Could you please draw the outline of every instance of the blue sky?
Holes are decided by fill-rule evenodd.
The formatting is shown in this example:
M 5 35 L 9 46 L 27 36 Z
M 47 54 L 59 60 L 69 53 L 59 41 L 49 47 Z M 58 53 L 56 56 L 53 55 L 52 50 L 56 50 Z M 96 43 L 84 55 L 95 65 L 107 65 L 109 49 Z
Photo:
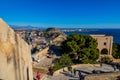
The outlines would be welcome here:
M 51 27 L 63 27 L 68 28 L 72 27 L 77 28 L 75 27 L 84 28 L 120 28 L 120 0 L 0 0 L 0 17 L 4 19 L 8 24 L 15 25 L 30 25 L 34 26 Z

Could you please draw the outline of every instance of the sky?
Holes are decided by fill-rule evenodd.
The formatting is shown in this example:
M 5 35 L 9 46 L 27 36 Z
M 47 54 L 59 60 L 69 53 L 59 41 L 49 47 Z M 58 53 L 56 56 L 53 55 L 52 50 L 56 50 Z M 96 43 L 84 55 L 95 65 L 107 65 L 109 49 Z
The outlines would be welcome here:
M 120 0 L 0 0 L 0 18 L 1 18 L 10 25 L 28 25 L 42 27 L 49 27 L 68 28 L 120 28 Z

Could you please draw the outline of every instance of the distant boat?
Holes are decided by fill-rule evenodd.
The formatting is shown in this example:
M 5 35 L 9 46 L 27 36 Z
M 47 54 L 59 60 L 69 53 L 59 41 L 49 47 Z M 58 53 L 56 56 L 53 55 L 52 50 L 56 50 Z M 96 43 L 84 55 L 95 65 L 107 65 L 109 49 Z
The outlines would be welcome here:
M 80 31 L 82 31 L 82 29 L 77 30 Z

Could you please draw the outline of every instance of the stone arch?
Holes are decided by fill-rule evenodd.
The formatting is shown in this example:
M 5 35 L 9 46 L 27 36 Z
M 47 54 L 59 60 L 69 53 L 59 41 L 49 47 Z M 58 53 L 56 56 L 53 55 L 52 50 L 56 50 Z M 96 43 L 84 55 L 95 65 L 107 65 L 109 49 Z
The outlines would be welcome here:
M 106 55 L 108 54 L 108 49 L 107 48 L 103 48 L 101 51 L 101 54 Z

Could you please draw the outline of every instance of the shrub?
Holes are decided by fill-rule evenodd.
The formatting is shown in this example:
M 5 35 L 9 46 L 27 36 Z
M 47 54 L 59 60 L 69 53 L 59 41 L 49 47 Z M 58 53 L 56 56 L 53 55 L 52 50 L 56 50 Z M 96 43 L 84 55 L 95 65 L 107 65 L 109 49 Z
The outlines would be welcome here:
M 53 69 L 54 68 L 56 70 L 57 70 L 70 65 L 73 64 L 73 63 L 68 54 L 61 54 L 63 55 L 59 58 L 61 59 L 57 59 L 53 61 L 54 63 Z
M 82 63 L 86 64 L 90 63 L 88 64 L 98 64 L 98 62 L 96 61 L 85 59 L 86 60 L 81 60 Z
M 113 46 L 112 54 L 115 59 L 120 59 L 120 44 L 114 43 Z
M 55 63 L 53 67 L 55 71 L 60 69 L 64 67 L 65 66 L 58 64 L 60 63 L 56 63 L 56 65 Z
M 112 59 L 110 57 L 106 56 L 101 58 L 101 62 L 108 63 L 112 62 Z

